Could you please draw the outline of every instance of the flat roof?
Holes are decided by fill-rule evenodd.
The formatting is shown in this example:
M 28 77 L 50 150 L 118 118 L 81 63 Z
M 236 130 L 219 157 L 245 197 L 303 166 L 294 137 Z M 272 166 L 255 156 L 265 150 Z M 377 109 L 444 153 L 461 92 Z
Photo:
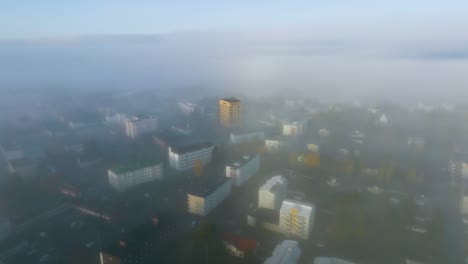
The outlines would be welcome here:
M 225 101 L 231 103 L 240 102 L 240 100 L 234 97 L 231 97 L 227 98 L 223 98 L 219 100 Z
M 120 174 L 118 173 L 123 173 L 140 169 L 151 166 L 158 165 L 159 163 L 158 161 L 150 159 L 145 159 L 143 160 L 127 161 L 127 162 L 113 166 L 110 170 L 115 173 Z
M 201 178 L 204 176 L 200 176 L 199 175 L 200 179 L 195 179 L 193 184 L 189 187 L 188 194 L 200 197 L 206 197 L 213 193 L 216 190 L 221 186 L 232 179 L 225 177 L 211 177 Z
M 274 224 L 278 224 L 279 222 L 279 211 L 267 208 L 256 208 L 250 215 L 254 217 L 255 218 L 257 222 L 265 222 Z
M 287 180 L 284 176 L 280 175 L 279 175 L 271 178 L 260 187 L 259 190 L 265 190 L 270 191 L 279 186 L 287 184 Z
M 265 264 L 295 264 L 299 258 L 301 254 L 301 249 L 300 249 L 297 241 L 289 240 L 285 240 L 280 243 L 280 244 L 276 246 L 271 257 L 268 258 L 265 262 Z
M 282 212 L 284 211 L 289 212 L 293 209 L 297 209 L 297 214 L 301 216 L 308 217 L 312 214 L 314 209 L 314 205 L 307 203 L 302 202 L 293 200 L 284 200 L 279 211 Z
M 235 168 L 239 168 L 243 166 L 251 160 L 258 156 L 258 154 L 250 153 L 246 154 L 245 154 L 238 158 L 230 162 L 228 166 L 235 167 Z
M 172 153 L 173 152 L 179 154 L 184 154 L 186 153 L 195 151 L 203 148 L 207 148 L 214 147 L 214 144 L 213 144 L 209 142 L 201 142 L 199 143 L 191 144 L 180 146 L 171 146 Z

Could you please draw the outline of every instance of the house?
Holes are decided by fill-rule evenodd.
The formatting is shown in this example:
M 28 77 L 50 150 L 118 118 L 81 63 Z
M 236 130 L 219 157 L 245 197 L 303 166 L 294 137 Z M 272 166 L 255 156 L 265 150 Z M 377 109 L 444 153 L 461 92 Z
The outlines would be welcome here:
M 255 240 L 243 237 L 242 237 L 227 233 L 223 233 L 221 238 L 225 247 L 225 248 L 230 255 L 241 258 L 244 258 L 247 252 L 251 252 L 255 251 L 258 246 L 258 242 Z

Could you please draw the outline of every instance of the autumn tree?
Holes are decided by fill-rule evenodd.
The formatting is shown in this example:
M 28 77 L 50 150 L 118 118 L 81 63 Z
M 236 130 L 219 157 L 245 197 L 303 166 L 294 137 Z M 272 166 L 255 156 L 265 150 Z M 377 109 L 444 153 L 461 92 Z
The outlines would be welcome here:
M 200 160 L 195 160 L 193 166 L 193 171 L 196 176 L 201 176 L 203 173 L 203 162 Z

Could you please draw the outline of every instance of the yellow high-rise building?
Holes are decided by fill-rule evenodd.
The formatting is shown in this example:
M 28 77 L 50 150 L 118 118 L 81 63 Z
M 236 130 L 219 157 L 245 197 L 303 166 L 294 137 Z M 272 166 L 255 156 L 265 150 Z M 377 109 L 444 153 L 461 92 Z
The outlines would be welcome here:
M 220 99 L 218 103 L 219 105 L 219 119 L 220 123 L 224 126 L 230 126 L 235 125 L 240 121 L 241 111 L 241 104 L 240 100 L 232 97 L 228 98 Z

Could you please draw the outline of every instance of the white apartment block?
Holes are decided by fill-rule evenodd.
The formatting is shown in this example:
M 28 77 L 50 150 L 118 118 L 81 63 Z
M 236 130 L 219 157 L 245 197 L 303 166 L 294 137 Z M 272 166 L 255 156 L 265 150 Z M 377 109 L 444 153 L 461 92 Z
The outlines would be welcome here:
M 280 211 L 280 229 L 282 233 L 290 237 L 299 238 L 304 240 L 308 239 L 314 223 L 315 215 L 315 209 L 313 205 L 297 201 L 289 200 L 285 200 L 282 204 Z
M 302 135 L 304 131 L 305 123 L 306 122 L 293 122 L 289 123 L 283 124 L 283 135 L 286 136 L 295 136 Z
M 137 116 L 139 117 L 134 117 L 130 119 L 125 122 L 126 135 L 131 138 L 134 138 L 142 134 L 152 132 L 156 130 L 158 125 L 158 121 L 156 118 L 143 116 Z
M 298 261 L 301 255 L 301 249 L 300 249 L 297 241 L 288 240 L 284 240 L 280 244 L 276 246 L 271 257 L 270 257 L 263 263 L 268 264 L 296 264 Z
M 205 180 L 192 186 L 187 195 L 188 207 L 188 212 L 195 215 L 203 216 L 207 215 L 227 198 L 231 194 L 232 188 L 232 184 L 230 180 L 224 177 L 220 177 L 214 180 L 210 179 L 209 181 Z
M 260 164 L 260 158 L 258 154 L 248 154 L 250 155 L 245 155 L 240 159 L 226 166 L 225 172 L 227 177 L 231 178 L 232 184 L 238 187 L 242 185 L 254 175 L 258 172 Z
M 240 144 L 251 143 L 257 141 L 264 141 L 264 132 L 259 131 L 255 131 L 253 132 L 231 132 L 230 135 L 230 142 L 233 144 Z
M 258 193 L 258 208 L 266 208 L 274 210 L 278 210 L 281 206 L 282 202 L 287 196 L 288 183 L 287 179 L 282 176 L 275 176 L 271 178 L 267 182 L 260 187 Z
M 108 177 L 109 183 L 112 187 L 118 191 L 123 191 L 137 185 L 157 180 L 163 180 L 163 168 L 162 164 L 151 164 L 139 165 L 137 162 L 134 166 L 131 165 L 126 167 L 116 168 L 108 170 Z
M 179 171 L 184 171 L 193 168 L 195 162 L 198 161 L 202 162 L 203 165 L 207 164 L 211 162 L 213 153 L 214 145 L 210 143 L 200 143 L 196 144 L 179 147 L 169 147 L 168 151 L 169 157 L 169 163 L 171 167 Z

